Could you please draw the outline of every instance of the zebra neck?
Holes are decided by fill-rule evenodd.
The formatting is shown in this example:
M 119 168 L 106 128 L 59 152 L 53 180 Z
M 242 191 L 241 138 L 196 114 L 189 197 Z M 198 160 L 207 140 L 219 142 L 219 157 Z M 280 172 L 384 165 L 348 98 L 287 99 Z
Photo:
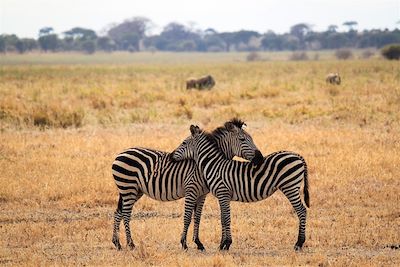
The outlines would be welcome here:
M 223 164 L 224 162 L 229 161 L 226 157 L 218 147 L 216 143 L 212 141 L 207 138 L 204 138 L 201 143 L 198 150 L 199 152 L 197 159 L 197 164 L 200 168 L 204 174 L 210 166 L 214 166 Z
M 222 151 L 226 159 L 233 159 L 234 155 L 232 149 L 228 149 L 231 147 L 230 142 L 227 131 L 223 128 L 217 128 L 212 134 L 216 142 L 219 149 L 220 150 Z

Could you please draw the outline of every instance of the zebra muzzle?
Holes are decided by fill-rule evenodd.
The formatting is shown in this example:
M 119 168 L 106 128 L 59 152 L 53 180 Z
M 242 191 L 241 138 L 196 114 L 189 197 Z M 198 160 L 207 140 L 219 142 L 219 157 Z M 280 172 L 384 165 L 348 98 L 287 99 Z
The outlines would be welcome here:
M 262 154 L 259 150 L 256 150 L 255 153 L 255 155 L 251 162 L 256 165 L 260 164 L 263 160 L 264 158 Z

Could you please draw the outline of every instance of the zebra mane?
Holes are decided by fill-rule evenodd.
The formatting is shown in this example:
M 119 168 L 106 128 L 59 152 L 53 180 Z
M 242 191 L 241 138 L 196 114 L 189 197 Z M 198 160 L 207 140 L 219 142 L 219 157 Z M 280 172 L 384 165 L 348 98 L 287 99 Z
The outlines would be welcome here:
M 230 122 L 239 128 L 242 128 L 243 124 L 244 126 L 245 124 L 246 123 L 238 118 L 234 118 L 229 121 L 227 122 Z
M 217 138 L 215 137 L 219 134 L 213 133 L 218 130 L 217 129 L 215 130 L 211 133 L 204 131 L 202 132 L 204 136 L 205 136 L 207 140 L 211 142 L 213 144 L 217 146 L 218 146 L 217 142 Z
M 225 124 L 229 122 L 233 124 L 240 129 L 242 129 L 243 125 L 246 125 L 245 122 L 237 118 L 234 118 L 224 123 L 224 126 L 221 126 L 212 131 L 211 134 L 212 135 L 215 137 L 221 134 L 222 133 L 227 131 L 225 127 Z

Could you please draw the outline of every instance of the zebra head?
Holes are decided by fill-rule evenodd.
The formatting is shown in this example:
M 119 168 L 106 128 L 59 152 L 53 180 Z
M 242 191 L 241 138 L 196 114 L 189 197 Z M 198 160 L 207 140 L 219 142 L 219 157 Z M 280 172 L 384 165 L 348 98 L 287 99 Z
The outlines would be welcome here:
M 234 118 L 224 124 L 224 128 L 219 128 L 215 130 L 212 134 L 217 141 L 218 145 L 224 152 L 228 159 L 232 159 L 234 156 L 238 156 L 257 164 L 263 160 L 262 154 L 255 144 L 251 136 L 247 133 L 245 129 L 247 126 L 244 122 L 238 119 Z
M 198 136 L 202 133 L 202 130 L 196 125 L 192 125 L 190 126 L 191 136 L 187 137 L 179 146 L 179 147 L 174 150 L 171 155 L 172 156 L 172 160 L 176 161 L 180 161 L 188 159 L 196 159 L 195 155 L 197 155 L 196 144 L 196 140 Z
M 263 160 L 263 156 L 254 143 L 252 138 L 244 129 L 244 122 L 234 119 L 224 124 L 224 127 L 219 127 L 210 134 L 208 133 L 202 134 L 203 132 L 198 126 L 192 125 L 190 126 L 191 136 L 185 139 L 181 144 L 172 154 L 172 160 L 178 161 L 188 159 L 192 159 L 196 160 L 197 154 L 200 148 L 196 147 L 199 142 L 200 136 L 204 137 L 205 135 L 208 139 L 212 139 L 215 142 L 219 149 L 227 159 L 231 159 L 235 156 L 238 156 L 248 160 L 255 164 L 259 164 Z

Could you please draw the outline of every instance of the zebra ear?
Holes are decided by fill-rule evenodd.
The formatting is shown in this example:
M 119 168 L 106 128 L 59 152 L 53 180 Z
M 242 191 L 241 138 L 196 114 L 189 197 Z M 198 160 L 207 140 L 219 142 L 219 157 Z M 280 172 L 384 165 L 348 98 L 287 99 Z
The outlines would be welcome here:
M 193 136 L 200 133 L 201 131 L 199 126 L 195 125 L 191 125 L 190 127 L 190 131 L 192 135 Z
M 195 125 L 191 125 L 190 127 L 190 131 L 192 135 L 194 135 L 196 131 L 196 126 Z

